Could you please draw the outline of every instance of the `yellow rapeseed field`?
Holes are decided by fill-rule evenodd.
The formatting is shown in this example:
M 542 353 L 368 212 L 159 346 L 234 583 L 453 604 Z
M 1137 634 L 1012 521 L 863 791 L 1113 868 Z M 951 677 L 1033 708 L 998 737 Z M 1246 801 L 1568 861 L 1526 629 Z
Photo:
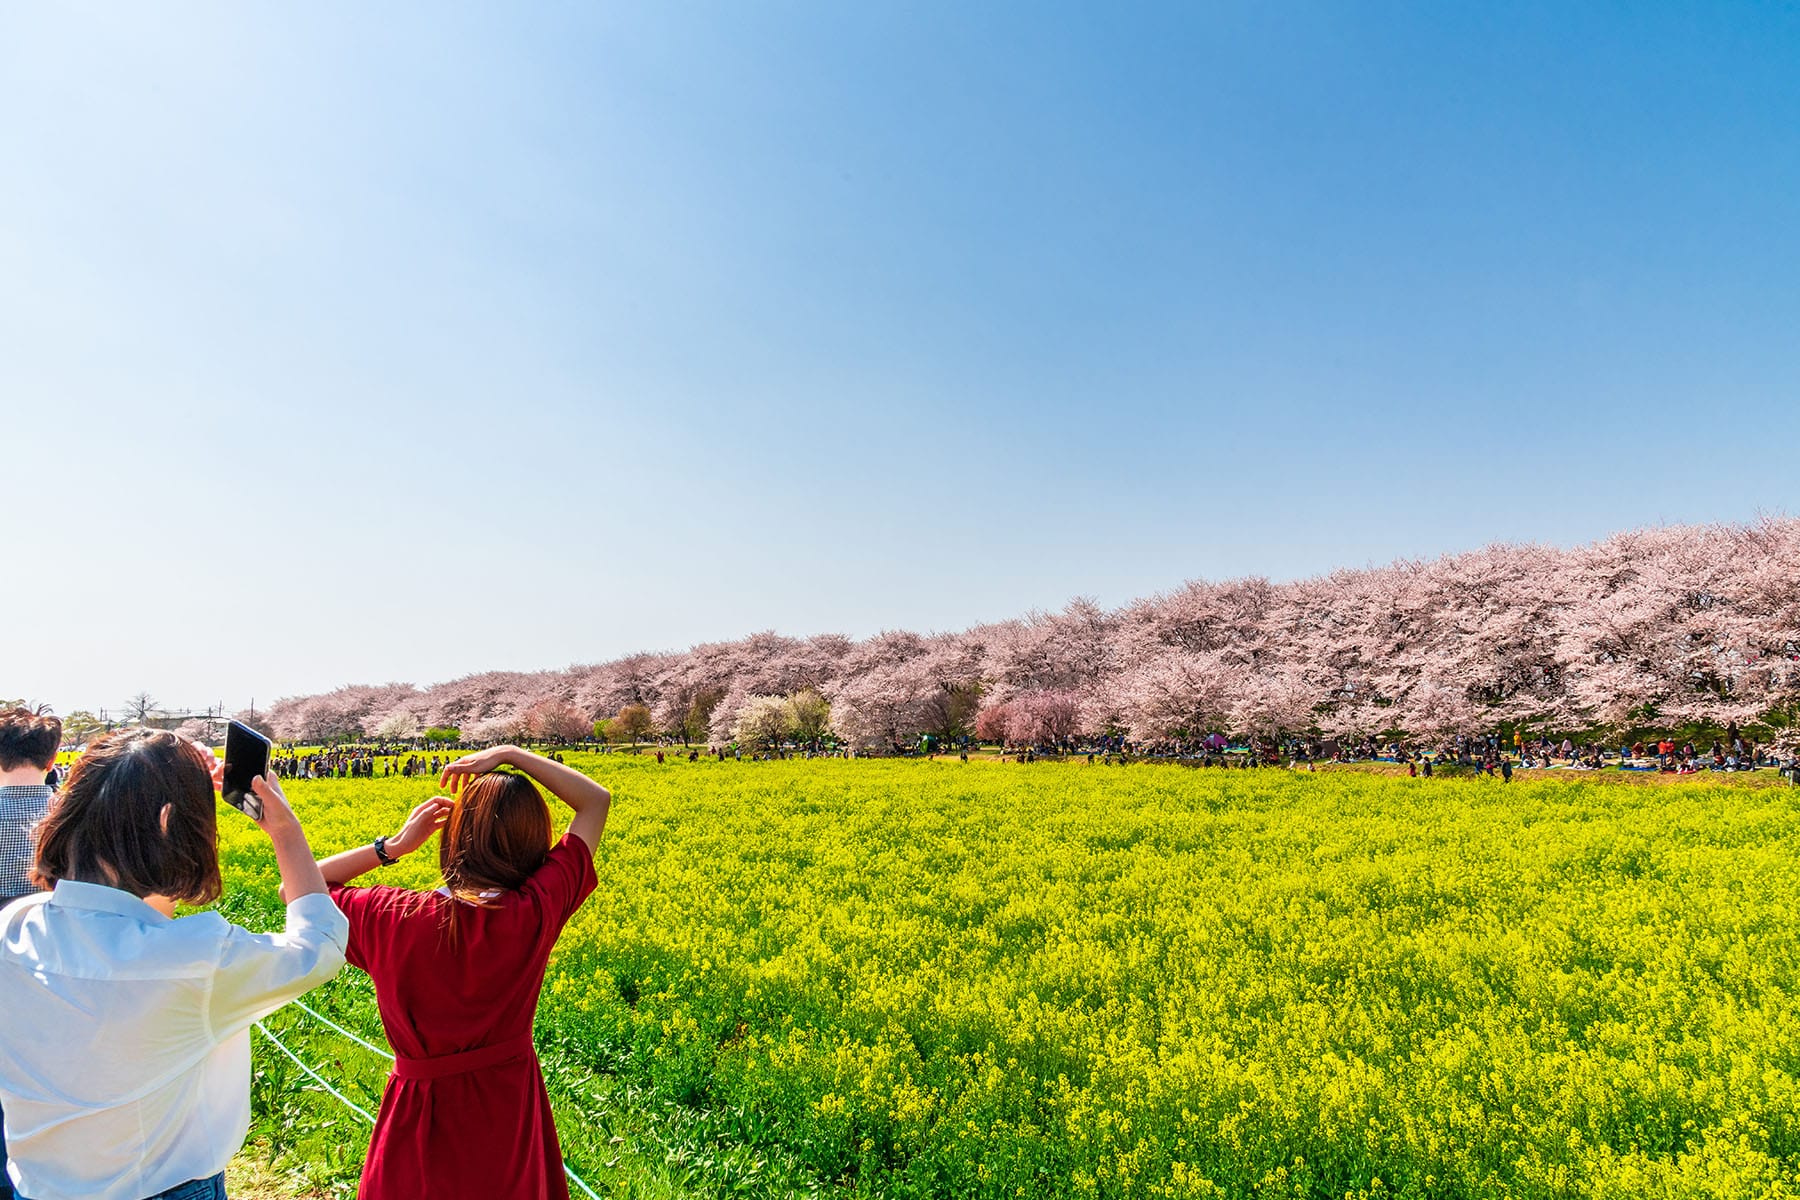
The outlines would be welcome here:
M 1564 779 L 1511 783 L 1166 767 L 892 761 L 670 762 L 619 755 L 570 758 L 616 792 L 596 893 L 562 937 L 537 1023 L 571 1165 L 604 1194 L 651 1194 L 620 1178 L 618 1096 L 689 1131 L 667 1142 L 697 1194 L 833 1193 L 903 1197 L 1738 1197 L 1800 1194 L 1800 888 L 1795 791 L 1706 786 L 1635 788 Z M 343 1187 L 361 1157 L 360 1127 L 258 1047 L 259 1136 L 315 1181 Z M 288 791 L 321 854 L 391 831 L 432 782 L 379 779 L 292 783 Z M 224 815 L 230 909 L 245 921 L 275 919 L 273 859 L 249 823 Z M 284 1017 L 303 1049 L 366 1104 L 380 1091 L 381 1063 Z M 350 971 L 316 1000 L 353 1029 L 378 1031 L 366 978 Z M 434 885 L 435 843 L 381 881 Z

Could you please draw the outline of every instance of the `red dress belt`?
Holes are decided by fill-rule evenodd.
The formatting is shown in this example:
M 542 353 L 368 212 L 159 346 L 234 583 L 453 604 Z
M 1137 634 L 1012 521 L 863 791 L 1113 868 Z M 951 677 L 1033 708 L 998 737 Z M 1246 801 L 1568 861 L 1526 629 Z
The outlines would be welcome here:
M 435 1079 L 493 1067 L 532 1055 L 534 1051 L 532 1036 L 528 1033 L 501 1042 L 454 1054 L 420 1058 L 396 1056 L 392 1069 L 394 1076 L 405 1079 Z

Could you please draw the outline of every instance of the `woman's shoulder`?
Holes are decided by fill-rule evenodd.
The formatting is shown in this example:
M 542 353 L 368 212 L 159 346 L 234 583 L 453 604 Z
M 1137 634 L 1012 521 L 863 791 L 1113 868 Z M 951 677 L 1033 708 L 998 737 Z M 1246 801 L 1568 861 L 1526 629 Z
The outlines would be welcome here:
M 403 917 L 425 913 L 435 913 L 448 898 L 442 891 L 419 891 L 408 888 L 387 885 L 357 886 L 334 884 L 330 886 L 330 897 L 348 917 L 361 913 L 389 915 Z
M 534 903 L 545 904 L 562 911 L 566 916 L 596 884 L 593 852 L 577 834 L 565 833 L 550 851 L 545 860 L 520 889 L 520 893 Z
M 533 873 L 534 878 L 560 874 L 580 876 L 594 874 L 593 860 L 595 852 L 574 832 L 565 832 L 551 849 L 543 862 Z

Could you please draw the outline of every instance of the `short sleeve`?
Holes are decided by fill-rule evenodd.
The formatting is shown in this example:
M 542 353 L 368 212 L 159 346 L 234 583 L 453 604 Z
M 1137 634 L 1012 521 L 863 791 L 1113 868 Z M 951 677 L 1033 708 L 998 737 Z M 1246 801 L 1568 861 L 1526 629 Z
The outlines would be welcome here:
M 558 931 L 570 918 L 597 886 L 592 850 L 577 835 L 566 833 L 521 890 L 535 901 L 548 919 L 546 924 Z
M 365 971 L 370 971 L 371 958 L 369 950 L 386 942 L 381 935 L 383 926 L 392 920 L 398 909 L 394 902 L 397 898 L 415 896 L 411 891 L 386 886 L 354 887 L 341 884 L 330 884 L 330 897 L 348 920 L 349 932 L 346 959 L 348 963 Z

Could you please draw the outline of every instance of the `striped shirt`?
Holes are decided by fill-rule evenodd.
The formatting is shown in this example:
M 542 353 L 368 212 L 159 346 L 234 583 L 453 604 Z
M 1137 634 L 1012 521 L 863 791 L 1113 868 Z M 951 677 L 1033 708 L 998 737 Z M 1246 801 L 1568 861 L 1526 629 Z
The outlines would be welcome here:
M 0 904 L 39 891 L 29 876 L 35 859 L 35 828 L 44 816 L 54 792 L 48 785 L 0 785 Z

